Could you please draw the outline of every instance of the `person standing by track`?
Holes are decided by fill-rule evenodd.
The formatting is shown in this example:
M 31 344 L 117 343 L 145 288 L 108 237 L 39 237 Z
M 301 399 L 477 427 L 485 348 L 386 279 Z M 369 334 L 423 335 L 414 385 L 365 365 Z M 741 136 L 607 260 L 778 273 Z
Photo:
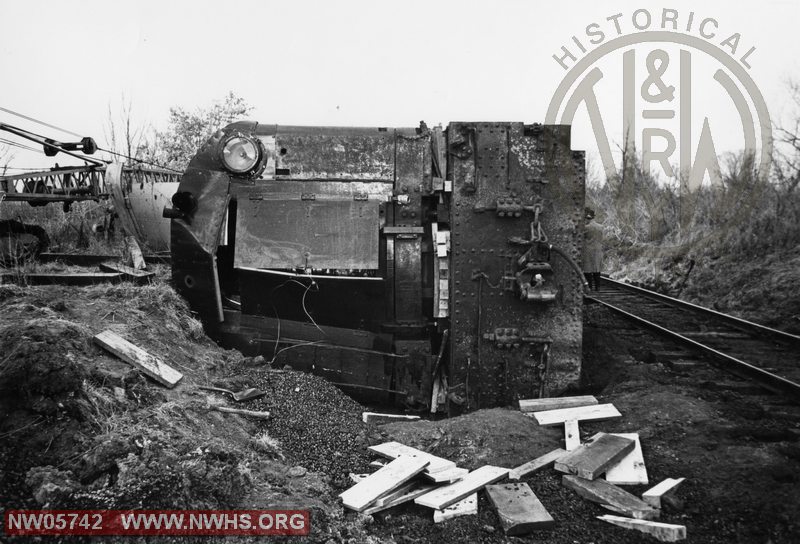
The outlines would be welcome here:
M 595 213 L 593 209 L 587 207 L 585 210 L 586 223 L 584 234 L 584 245 L 582 259 L 583 269 L 585 277 L 590 289 L 599 290 L 603 257 L 603 232 L 602 227 L 599 223 L 595 221 Z

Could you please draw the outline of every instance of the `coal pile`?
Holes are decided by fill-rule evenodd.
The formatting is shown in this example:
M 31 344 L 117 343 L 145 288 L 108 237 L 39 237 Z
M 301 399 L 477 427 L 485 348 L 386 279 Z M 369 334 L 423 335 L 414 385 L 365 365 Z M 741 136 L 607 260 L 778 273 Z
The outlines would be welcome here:
M 256 383 L 248 382 L 248 386 L 259 388 L 267 393 L 263 398 L 242 404 L 248 409 L 269 411 L 273 417 L 264 423 L 264 430 L 274 439 L 279 441 L 282 451 L 292 462 L 309 470 L 327 474 L 336 482 L 347 485 L 346 475 L 350 472 L 365 471 L 369 461 L 367 451 L 367 428 L 361 418 L 363 407 L 327 381 L 314 375 L 293 371 L 256 371 L 252 374 Z

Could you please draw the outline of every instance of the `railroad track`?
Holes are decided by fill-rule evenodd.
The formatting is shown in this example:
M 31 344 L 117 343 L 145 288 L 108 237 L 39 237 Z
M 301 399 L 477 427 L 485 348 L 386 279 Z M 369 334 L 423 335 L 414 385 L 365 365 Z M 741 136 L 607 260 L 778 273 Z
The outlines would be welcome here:
M 587 292 L 586 299 L 600 304 L 640 325 L 672 338 L 691 350 L 712 357 L 720 368 L 758 383 L 765 388 L 787 395 L 800 403 L 800 337 L 754 323 L 670 297 L 603 277 L 599 291 Z

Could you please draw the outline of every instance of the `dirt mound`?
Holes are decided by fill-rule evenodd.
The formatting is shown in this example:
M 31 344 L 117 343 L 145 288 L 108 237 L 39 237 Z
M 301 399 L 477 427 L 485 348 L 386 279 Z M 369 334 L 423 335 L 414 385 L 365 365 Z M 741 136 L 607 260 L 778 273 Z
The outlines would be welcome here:
M 0 508 L 303 508 L 312 510 L 314 540 L 364 538 L 360 523 L 347 520 L 326 474 L 344 474 L 364 462 L 365 429 L 360 419 L 361 407 L 337 389 L 318 378 L 295 372 L 269 373 L 262 368 L 245 366 L 239 352 L 225 351 L 206 338 L 184 302 L 169 286 L 159 282 L 141 287 L 125 284 L 81 288 L 0 286 L 0 439 Z M 93 344 L 92 335 L 109 328 L 183 372 L 184 379 L 172 391 L 162 387 Z M 217 395 L 198 390 L 196 385 L 228 382 L 232 378 L 267 391 L 269 397 L 242 407 L 273 411 L 273 419 L 265 423 L 213 410 L 216 404 L 233 404 Z
M 436 421 L 421 421 L 392 423 L 379 427 L 384 440 L 394 440 L 454 461 L 461 467 L 472 469 L 488 464 L 513 468 L 558 447 L 563 434 L 562 428 L 541 427 L 532 419 L 513 409 L 496 408 L 481 410 L 454 418 Z

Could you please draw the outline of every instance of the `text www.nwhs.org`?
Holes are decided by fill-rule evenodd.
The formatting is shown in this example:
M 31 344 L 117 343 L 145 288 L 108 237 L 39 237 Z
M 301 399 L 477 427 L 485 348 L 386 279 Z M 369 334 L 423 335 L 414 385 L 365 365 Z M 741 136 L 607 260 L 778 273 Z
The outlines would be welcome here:
M 6 510 L 4 517 L 5 534 L 11 536 L 88 535 L 142 536 L 157 535 L 212 535 L 299 536 L 308 535 L 310 531 L 310 519 L 308 510 Z

